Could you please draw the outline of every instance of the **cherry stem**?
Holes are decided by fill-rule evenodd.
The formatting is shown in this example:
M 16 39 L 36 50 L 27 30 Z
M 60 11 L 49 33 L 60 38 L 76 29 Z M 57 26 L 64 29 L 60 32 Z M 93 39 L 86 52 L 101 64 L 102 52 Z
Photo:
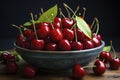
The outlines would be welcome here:
M 62 12 L 61 8 L 59 8 L 60 16 L 63 16 L 65 19 L 65 16 Z
M 85 67 L 81 67 L 84 68 L 92 68 L 97 66 L 83 66 Z
M 74 12 L 67 4 L 63 3 L 64 7 L 65 5 L 74 15 Z
M 86 10 L 85 6 L 83 9 L 83 13 L 82 17 L 84 18 L 85 16 Z
M 38 39 L 37 32 L 35 26 L 34 17 L 33 19 L 33 15 L 34 14 L 30 13 L 32 20 L 34 31 L 36 35 L 36 39 Z
M 96 32 L 95 32 L 97 36 L 99 29 L 99 22 L 97 18 L 95 18 L 97 27 L 97 28 Z
M 69 11 L 67 7 L 64 5 L 65 8 L 67 12 L 68 16 L 69 19 L 71 16 Z
M 77 43 L 78 39 L 77 41 L 77 36 L 76 27 L 74 27 L 75 35 L 75 40 Z
M 38 16 L 36 15 L 38 14 L 34 15 L 35 19 L 36 20 L 37 20 Z
M 78 11 L 80 7 L 78 5 L 76 9 L 76 10 L 73 15 L 72 18 L 75 16 Z
M 92 20 L 91 29 L 92 29 L 95 23 L 95 17 L 93 21 Z
M 24 37 L 23 34 L 22 30 L 20 29 L 22 28 L 14 24 L 12 24 L 12 26 L 18 28 L 20 32 L 20 33 L 22 36 L 23 37 Z
M 110 41 L 110 44 L 113 51 L 114 57 L 115 59 L 117 57 L 116 54 L 115 50 L 113 46 L 112 41 Z
M 49 20 L 52 27 L 52 29 L 54 29 L 53 25 L 51 21 L 46 14 L 45 17 Z M 41 12 L 44 13 L 43 8 L 41 8 Z M 53 14 L 50 15 L 53 17 Z

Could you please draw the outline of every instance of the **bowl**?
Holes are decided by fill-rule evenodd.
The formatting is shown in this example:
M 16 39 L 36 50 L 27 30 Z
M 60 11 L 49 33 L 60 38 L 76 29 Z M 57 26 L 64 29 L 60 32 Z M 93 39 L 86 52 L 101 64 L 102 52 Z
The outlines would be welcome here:
M 102 50 L 105 44 L 104 41 L 101 41 L 101 45 L 97 47 L 90 49 L 83 50 L 67 51 L 48 51 L 32 50 L 27 49 L 17 46 L 14 42 L 14 45 L 16 49 L 16 50 L 27 63 L 28 61 L 28 63 L 40 68 L 40 69 L 49 70 L 57 70 L 61 71 L 62 70 L 66 70 L 70 69 L 76 64 L 81 64 L 79 65 L 84 66 L 86 65 L 96 58 L 97 56 Z

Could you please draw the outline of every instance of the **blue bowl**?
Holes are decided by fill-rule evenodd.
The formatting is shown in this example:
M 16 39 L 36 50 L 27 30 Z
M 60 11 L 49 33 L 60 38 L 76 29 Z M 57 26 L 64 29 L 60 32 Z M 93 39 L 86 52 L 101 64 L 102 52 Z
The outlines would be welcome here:
M 20 54 L 23 59 L 27 62 L 42 69 L 49 70 L 65 70 L 70 69 L 76 64 L 80 64 L 82 66 L 86 65 L 96 58 L 97 56 L 102 50 L 105 44 L 104 41 L 102 41 L 100 46 L 95 48 L 83 50 L 69 51 L 46 51 L 32 50 L 26 49 L 18 46 L 14 43 L 15 48 L 16 46 L 16 51 Z

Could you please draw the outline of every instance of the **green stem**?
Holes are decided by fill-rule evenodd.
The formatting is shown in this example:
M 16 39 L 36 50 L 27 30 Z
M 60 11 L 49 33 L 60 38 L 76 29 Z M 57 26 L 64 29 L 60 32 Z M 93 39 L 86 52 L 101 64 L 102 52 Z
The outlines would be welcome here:
M 78 5 L 76 9 L 76 10 L 73 15 L 72 18 L 75 16 L 76 16 L 76 14 L 78 11 L 80 7 Z
M 67 7 L 65 6 L 64 6 L 67 12 L 68 16 L 69 19 L 71 16 L 69 11 Z
M 93 21 L 92 20 L 91 29 L 92 29 L 95 23 L 95 17 Z
M 74 15 L 74 12 L 67 4 L 63 3 L 64 7 L 65 5 Z
M 63 16 L 65 19 L 65 16 L 62 12 L 61 8 L 59 8 L 60 16 Z
M 83 19 L 84 19 L 86 11 L 86 8 L 84 6 L 83 11 L 83 16 L 82 14 Z
M 96 32 L 95 32 L 97 36 L 99 29 L 99 22 L 97 18 L 95 18 L 97 27 L 97 28 Z
M 113 51 L 114 57 L 115 59 L 117 57 L 116 54 L 115 50 L 113 46 L 112 41 L 110 41 L 110 44 Z
M 92 68 L 97 66 L 83 66 L 85 67 L 81 67 L 84 68 Z
M 34 31 L 36 35 L 36 39 L 38 39 L 37 32 L 35 26 L 34 17 L 33 19 L 33 15 L 34 14 L 30 13 L 32 20 Z

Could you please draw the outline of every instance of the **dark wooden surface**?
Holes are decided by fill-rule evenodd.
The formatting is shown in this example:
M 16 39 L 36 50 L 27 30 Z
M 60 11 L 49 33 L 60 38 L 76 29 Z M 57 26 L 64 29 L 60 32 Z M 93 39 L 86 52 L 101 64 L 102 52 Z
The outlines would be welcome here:
M 0 80 L 73 80 L 71 77 L 71 72 L 57 73 L 50 73 L 46 72 L 38 71 L 37 75 L 33 78 L 31 79 L 24 78 L 22 75 L 22 71 L 23 67 L 27 64 L 25 61 L 20 61 L 19 63 L 18 61 L 19 68 L 19 72 L 18 70 L 17 74 L 11 75 L 6 74 L 5 71 L 5 65 L 1 64 L 0 65 Z M 117 70 L 111 70 L 109 69 L 109 65 L 107 65 L 107 69 L 105 73 L 103 75 L 99 76 L 94 75 L 94 74 L 91 68 L 88 68 L 87 71 L 87 75 L 81 80 L 120 80 L 120 68 Z M 94 62 L 93 60 L 89 65 L 93 65 L 93 61 Z M 120 56 L 120 52 L 118 56 L 119 58 Z

